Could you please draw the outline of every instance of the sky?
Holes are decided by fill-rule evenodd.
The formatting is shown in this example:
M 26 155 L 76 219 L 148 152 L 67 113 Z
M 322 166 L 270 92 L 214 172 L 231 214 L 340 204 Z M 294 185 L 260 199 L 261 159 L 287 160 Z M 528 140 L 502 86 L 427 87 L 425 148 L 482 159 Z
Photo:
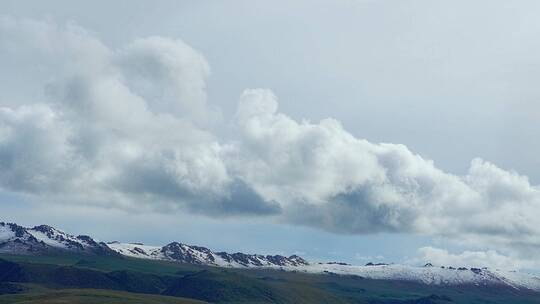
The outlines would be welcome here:
M 95 1 L 89 2 L 4 0 L 0 12 L 0 218 L 28 226 L 47 223 L 72 233 L 89 234 L 104 241 L 117 240 L 162 245 L 174 240 L 222 250 L 260 253 L 299 254 L 312 260 L 333 260 L 361 264 L 369 262 L 479 266 L 539 271 L 540 163 L 540 89 L 536 83 L 540 75 L 540 22 L 536 16 L 540 5 L 537 1 L 397 1 L 382 0 L 294 1 Z

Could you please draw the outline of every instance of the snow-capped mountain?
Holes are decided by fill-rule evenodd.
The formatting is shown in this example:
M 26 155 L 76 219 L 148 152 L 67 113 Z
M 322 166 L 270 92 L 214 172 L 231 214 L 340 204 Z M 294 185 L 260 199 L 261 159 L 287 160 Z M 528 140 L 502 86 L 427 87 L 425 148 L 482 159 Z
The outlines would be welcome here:
M 176 242 L 171 243 L 162 247 L 152 246 L 148 246 L 138 243 L 127 243 L 111 242 L 107 244 L 110 248 L 123 255 L 138 258 L 172 261 L 184 263 L 226 267 L 298 267 L 310 264 L 302 258 L 296 255 L 292 255 L 288 257 L 277 255 L 263 255 L 238 253 L 214 252 L 205 247 L 189 245 Z
M 11 223 L 6 223 L 0 222 L 0 253 L 31 254 L 58 252 L 64 251 L 84 254 L 107 255 L 117 255 L 117 253 L 109 248 L 105 243 L 97 242 L 90 237 L 84 235 L 74 236 L 52 227 L 45 225 L 36 226 L 32 228 L 27 228 Z
M 463 285 L 486 286 L 504 286 L 519 289 L 527 289 L 540 291 L 540 277 L 534 275 L 512 271 L 506 271 L 497 269 L 477 268 L 435 266 L 428 264 L 420 267 L 416 266 L 393 264 L 374 264 L 362 266 L 357 266 L 339 263 L 310 263 L 312 264 L 289 270 L 306 272 L 307 273 L 323 273 L 343 275 L 352 275 L 370 279 L 407 281 L 421 283 L 429 285 Z
M 540 291 L 540 277 L 524 273 L 483 268 L 447 267 L 438 267 L 428 264 L 422 267 L 394 264 L 368 264 L 364 266 L 356 266 L 343 263 L 332 262 L 328 263 L 310 263 L 295 254 L 290 257 L 239 253 L 214 252 L 207 248 L 174 242 L 162 247 L 154 246 L 147 246 L 140 243 L 127 243 L 111 242 L 107 244 L 110 248 L 123 255 L 136 258 L 160 260 L 211 266 L 239 268 L 278 268 L 283 270 L 319 274 L 353 275 L 369 279 L 409 281 L 430 285 L 463 285 L 486 286 L 503 286 L 520 289 L 528 289 Z
M 49 226 L 43 225 L 30 228 L 26 228 L 16 224 L 0 222 L 0 253 L 21 254 L 45 254 L 53 252 L 68 252 L 80 254 L 107 255 L 115 255 L 136 258 L 221 267 L 238 268 L 270 268 L 290 271 L 320 274 L 351 275 L 358 276 L 368 279 L 407 281 L 431 285 L 463 285 L 486 286 L 502 286 L 519 289 L 527 289 L 540 291 L 540 277 L 524 273 L 483 268 L 448 267 L 434 266 L 429 263 L 422 267 L 393 264 L 368 264 L 364 266 L 356 266 L 343 263 L 332 262 L 326 263 L 310 263 L 295 254 L 290 256 L 216 252 L 204 247 L 196 246 L 173 242 L 164 246 L 150 246 L 139 243 L 97 242 L 88 236 L 74 236 Z

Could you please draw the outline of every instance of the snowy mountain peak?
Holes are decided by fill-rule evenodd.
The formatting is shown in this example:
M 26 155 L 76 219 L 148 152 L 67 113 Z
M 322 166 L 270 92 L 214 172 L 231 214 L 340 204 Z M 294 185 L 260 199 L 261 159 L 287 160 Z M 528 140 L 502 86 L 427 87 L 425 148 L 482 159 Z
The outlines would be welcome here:
M 63 232 L 52 227 L 48 225 L 38 225 L 40 226 L 35 226 L 30 230 L 38 231 L 44 233 L 51 234 L 58 233 L 62 233 L 63 235 Z
M 0 222 L 0 242 L 1 242 L 15 238 L 27 238 L 31 237 L 31 235 L 27 233 L 26 229 L 25 228 L 13 223 L 8 223 Z
M 214 252 L 208 248 L 175 242 L 170 243 L 162 247 L 113 242 L 108 244 L 110 248 L 123 255 L 138 258 L 160 260 L 211 266 L 242 268 L 276 268 L 284 270 L 310 273 L 347 275 L 358 276 L 369 279 L 386 280 L 408 281 L 431 285 L 462 285 L 485 286 L 503 286 L 520 289 L 522 288 L 540 291 L 540 277 L 523 273 L 475 268 L 455 267 L 439 267 L 428 263 L 422 266 L 415 266 L 379 263 L 368 263 L 364 266 L 356 266 L 345 263 L 334 262 L 322 263 L 310 263 L 295 254 L 288 257 L 277 255 L 265 255 L 240 253 Z
M 308 265 L 308 262 L 298 256 L 294 255 L 288 257 L 277 255 L 265 255 L 240 253 L 214 252 L 206 247 L 190 245 L 177 242 L 173 242 L 161 247 L 154 246 L 138 245 L 141 243 L 127 243 L 111 242 L 106 244 L 113 250 L 123 255 L 139 258 L 164 260 L 185 263 L 203 265 L 227 267 L 239 267 L 243 268 L 250 267 L 279 267 Z
M 80 254 L 107 255 L 119 255 L 136 258 L 158 260 L 221 267 L 248 268 L 270 268 L 309 273 L 347 275 L 359 276 L 367 279 L 408 281 L 431 285 L 503 286 L 519 289 L 527 289 L 540 291 L 540 277 L 533 275 L 512 271 L 493 270 L 484 268 L 446 267 L 434 266 L 431 262 L 419 267 L 406 265 L 377 263 L 369 263 L 364 266 L 356 266 L 344 263 L 335 262 L 321 263 L 310 263 L 297 255 L 286 256 L 219 252 L 215 252 L 205 247 L 189 245 L 177 242 L 173 242 L 163 246 L 150 246 L 139 243 L 123 243 L 116 241 L 105 244 L 83 235 L 74 236 L 50 226 L 42 225 L 31 228 L 27 228 L 11 223 L 0 222 L 0 253 L 21 254 L 44 254 L 54 252 L 68 252 Z
M 45 249 L 45 245 L 43 244 L 23 227 L 13 223 L 8 223 L 0 222 L 0 253 L 4 252 L 9 253 L 23 253 L 25 252 L 30 253 L 42 251 Z
M 43 253 L 64 251 L 88 254 L 116 255 L 117 253 L 110 249 L 106 244 L 97 242 L 90 237 L 82 235 L 78 236 L 73 236 L 55 228 L 47 225 L 41 225 L 31 228 L 27 228 L 11 223 L 2 223 L 0 225 L 0 252 L 23 254 Z
M 496 270 L 488 269 L 457 267 L 416 266 L 393 264 L 382 264 L 378 265 L 370 263 L 372 265 L 359 266 L 347 265 L 332 263 L 320 263 L 302 267 L 301 271 L 311 273 L 326 273 L 344 275 L 352 275 L 372 279 L 406 281 L 417 282 L 429 285 L 462 285 L 485 286 L 504 286 L 519 289 L 527 289 L 540 291 L 540 277 L 534 275 L 512 271 Z

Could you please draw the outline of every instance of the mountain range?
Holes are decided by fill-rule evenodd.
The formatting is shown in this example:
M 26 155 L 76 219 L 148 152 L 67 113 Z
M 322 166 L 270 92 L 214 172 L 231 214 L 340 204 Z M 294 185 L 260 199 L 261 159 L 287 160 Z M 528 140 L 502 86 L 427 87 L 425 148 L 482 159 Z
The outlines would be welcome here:
M 0 253 L 16 255 L 42 255 L 58 253 L 72 253 L 81 255 L 102 256 L 112 256 L 165 261 L 178 263 L 228 268 L 277 269 L 292 272 L 332 275 L 355 276 L 369 279 L 412 282 L 430 285 L 445 285 L 502 286 L 520 290 L 540 291 L 540 277 L 522 272 L 483 268 L 473 268 L 433 265 L 428 263 L 423 266 L 415 266 L 395 264 L 375 264 L 369 263 L 362 266 L 355 266 L 344 263 L 328 262 L 324 263 L 316 262 L 310 262 L 297 255 L 286 256 L 219 252 L 215 252 L 205 247 L 189 245 L 177 242 L 172 242 L 164 246 L 149 246 L 141 243 L 101 242 L 94 240 L 91 236 L 81 235 L 75 236 L 64 232 L 48 225 L 42 225 L 28 228 L 12 223 L 6 223 L 0 222 Z
M 250 254 L 240 253 L 215 252 L 205 247 L 189 245 L 177 242 L 172 242 L 164 246 L 148 246 L 141 243 L 122 243 L 115 241 L 106 243 L 96 241 L 89 236 L 83 235 L 74 236 L 48 225 L 42 225 L 28 228 L 12 223 L 0 222 L 0 253 L 21 254 L 40 254 L 66 252 L 93 255 L 120 255 L 137 258 L 160 260 L 200 265 L 228 267 L 296 267 L 310 265 L 307 261 L 296 255 L 291 256 Z

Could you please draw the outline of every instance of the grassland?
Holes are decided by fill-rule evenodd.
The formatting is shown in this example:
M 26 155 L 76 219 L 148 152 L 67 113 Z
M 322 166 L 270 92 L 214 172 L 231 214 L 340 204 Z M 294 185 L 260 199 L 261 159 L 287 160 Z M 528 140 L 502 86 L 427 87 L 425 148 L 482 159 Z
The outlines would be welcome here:
M 1 272 L 2 264 L 0 260 L 0 282 L 13 282 L 27 289 L 15 294 L 3 294 L 0 290 L 0 303 L 194 303 L 187 299 L 193 299 L 215 303 L 355 303 L 382 304 L 487 303 L 499 304 L 507 303 L 540 304 L 540 294 L 511 288 L 493 288 L 473 286 L 432 286 L 400 281 L 388 281 L 370 280 L 355 276 L 318 275 L 271 270 L 254 270 L 228 269 L 118 257 L 76 256 L 20 256 L 0 255 L 5 273 L 12 273 L 7 276 Z
M 141 304 L 145 303 L 150 304 L 200 304 L 206 302 L 190 299 L 157 295 L 149 295 L 120 291 L 93 289 L 51 289 L 36 285 L 22 285 L 27 291 L 24 293 L 0 296 L 0 304 L 14 303 L 37 304 L 62 304 L 67 303 L 90 304 Z

